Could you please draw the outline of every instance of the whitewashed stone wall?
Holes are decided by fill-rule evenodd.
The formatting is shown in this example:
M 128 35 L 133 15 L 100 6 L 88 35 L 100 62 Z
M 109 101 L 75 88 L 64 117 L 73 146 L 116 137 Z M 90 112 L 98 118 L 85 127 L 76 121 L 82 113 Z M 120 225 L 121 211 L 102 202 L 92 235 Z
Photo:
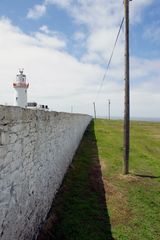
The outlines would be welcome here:
M 59 187 L 86 128 L 92 118 L 87 115 L 61 113 L 53 112 L 46 112 L 39 110 L 22 109 L 18 107 L 0 106 L 0 240 L 31 240 L 37 232 L 40 224 L 45 218 L 50 208 L 51 204 L 56 192 Z

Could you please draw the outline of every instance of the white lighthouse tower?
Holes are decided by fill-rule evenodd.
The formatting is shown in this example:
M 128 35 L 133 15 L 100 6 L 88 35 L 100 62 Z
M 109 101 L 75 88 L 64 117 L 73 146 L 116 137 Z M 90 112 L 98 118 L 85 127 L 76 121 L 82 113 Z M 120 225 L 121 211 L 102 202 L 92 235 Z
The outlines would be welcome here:
M 23 108 L 27 107 L 27 90 L 29 86 L 28 82 L 27 84 L 26 81 L 26 75 L 23 74 L 23 69 L 19 69 L 19 74 L 17 74 L 16 78 L 16 82 L 13 83 L 13 86 L 15 90 L 14 105 L 15 106 L 23 107 Z

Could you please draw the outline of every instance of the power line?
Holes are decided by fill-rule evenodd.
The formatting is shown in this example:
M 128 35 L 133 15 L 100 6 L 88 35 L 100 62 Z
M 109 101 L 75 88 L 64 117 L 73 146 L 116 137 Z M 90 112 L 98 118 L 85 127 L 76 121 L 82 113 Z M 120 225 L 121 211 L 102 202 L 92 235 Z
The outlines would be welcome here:
M 118 31 L 114 45 L 112 50 L 111 55 L 108 62 L 106 66 L 106 70 L 103 77 L 99 88 L 97 93 L 96 98 L 97 100 L 97 96 L 98 97 L 100 93 L 105 79 L 109 68 L 110 64 L 111 63 L 115 48 L 116 48 L 117 42 L 122 28 L 124 21 L 124 17 L 123 17 Z

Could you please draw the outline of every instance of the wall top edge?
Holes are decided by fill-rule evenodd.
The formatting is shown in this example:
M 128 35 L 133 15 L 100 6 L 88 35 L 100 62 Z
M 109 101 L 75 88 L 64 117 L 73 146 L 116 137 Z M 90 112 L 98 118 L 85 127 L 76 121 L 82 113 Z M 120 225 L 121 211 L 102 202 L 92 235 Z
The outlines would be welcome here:
M 49 119 L 57 117 L 57 118 L 61 118 L 66 117 L 64 118 L 82 117 L 87 117 L 92 118 L 92 116 L 86 114 L 72 113 L 63 112 L 49 111 L 34 109 L 36 110 L 31 109 L 23 108 L 15 106 L 4 105 L 0 105 L 0 121 L 6 122 L 15 121 L 27 121 L 25 122 L 31 121 L 35 119 L 44 120 L 49 120 Z

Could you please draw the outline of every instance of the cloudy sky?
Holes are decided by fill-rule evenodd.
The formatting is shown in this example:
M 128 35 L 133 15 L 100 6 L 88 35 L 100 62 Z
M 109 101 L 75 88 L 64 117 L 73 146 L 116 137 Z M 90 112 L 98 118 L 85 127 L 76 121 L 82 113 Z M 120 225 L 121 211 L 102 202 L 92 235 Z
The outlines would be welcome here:
M 124 28 L 122 30 L 109 71 L 99 94 L 97 95 L 98 90 L 105 72 L 106 64 L 110 56 L 119 26 L 123 17 L 123 0 L 23 0 L 0 0 L 0 81 L 1 85 L 0 92 L 0 104 L 13 104 L 14 91 L 12 85 L 19 68 L 24 68 L 30 87 L 28 90 L 28 100 L 37 102 L 40 104 L 48 104 L 50 108 L 56 111 L 71 111 L 71 106 L 73 106 L 73 112 L 77 112 L 93 114 L 93 102 L 96 101 L 97 113 L 100 116 L 107 116 L 107 100 L 111 99 L 111 116 L 123 116 L 124 106 Z M 160 20 L 159 16 L 160 8 L 160 2 L 156 0 L 133 0 L 130 4 L 130 42 L 131 64 L 130 81 L 131 79 L 131 117 L 160 117 Z

